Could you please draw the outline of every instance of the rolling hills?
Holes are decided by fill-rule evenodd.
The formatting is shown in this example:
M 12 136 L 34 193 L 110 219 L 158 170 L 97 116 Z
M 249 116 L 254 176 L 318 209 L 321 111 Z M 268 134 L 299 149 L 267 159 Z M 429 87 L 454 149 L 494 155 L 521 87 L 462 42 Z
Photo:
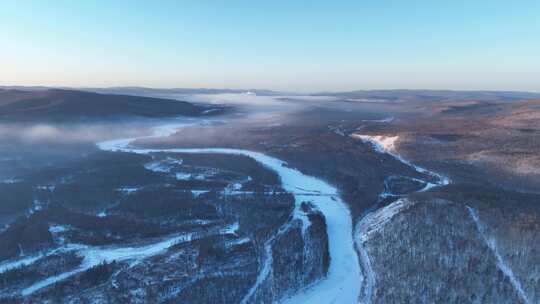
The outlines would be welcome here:
M 115 118 L 140 117 L 156 118 L 161 117 L 188 116 L 197 116 L 209 113 L 210 108 L 182 101 L 167 99 L 123 95 L 103 94 L 71 90 L 51 89 L 42 91 L 0 90 L 0 120 L 11 121 L 34 121 L 51 120 L 55 121 L 76 120 L 95 120 Z

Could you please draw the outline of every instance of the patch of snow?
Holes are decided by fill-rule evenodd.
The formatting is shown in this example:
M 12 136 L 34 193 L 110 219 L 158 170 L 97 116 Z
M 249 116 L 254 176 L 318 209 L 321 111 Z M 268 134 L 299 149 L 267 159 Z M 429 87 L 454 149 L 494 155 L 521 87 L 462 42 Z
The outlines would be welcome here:
M 213 169 L 208 169 L 201 173 L 193 175 L 192 174 L 192 178 L 196 180 L 205 180 L 209 178 L 210 177 L 214 176 L 219 173 L 219 170 Z
M 144 164 L 144 168 L 150 171 L 155 172 L 164 173 L 168 173 L 172 170 L 174 166 L 183 164 L 183 159 L 177 159 L 169 157 L 163 160 L 154 161 Z
M 19 183 L 23 181 L 22 179 L 14 178 L 10 178 L 2 180 L 2 183 L 6 184 L 10 184 Z
M 214 108 L 212 109 L 205 110 L 201 113 L 203 114 L 207 114 L 218 111 L 221 109 Z
M 364 142 L 370 143 L 375 149 L 377 151 L 381 153 L 393 153 L 395 150 L 395 144 L 399 137 L 400 136 L 377 136 L 357 134 L 352 134 L 351 137 L 362 140 Z
M 247 243 L 251 241 L 250 238 L 244 237 L 246 238 L 241 238 L 230 241 L 227 241 L 225 244 L 226 247 L 228 248 L 240 245 Z
M 240 183 L 232 183 L 228 185 L 227 185 L 222 192 L 222 194 L 227 195 L 232 195 L 238 193 L 239 193 L 242 188 L 242 184 Z
M 150 171 L 155 172 L 161 172 L 159 173 L 169 172 L 171 168 L 162 164 L 163 163 L 159 161 L 155 161 L 153 162 L 152 162 L 144 164 L 144 168 Z
M 342 136 L 346 136 L 345 132 L 340 128 L 342 127 L 336 126 L 338 127 L 332 126 L 328 126 L 328 128 L 336 134 Z
M 192 175 L 189 173 L 185 173 L 179 172 L 175 174 L 176 179 L 179 180 L 188 180 L 192 179 Z
M 211 191 L 209 190 L 191 190 L 191 194 L 192 193 L 194 197 L 198 197 L 203 194 L 208 193 Z
M 191 224 L 206 225 L 214 223 L 216 221 L 201 219 L 196 219 L 192 220 L 189 220 L 182 223 Z
M 7 230 L 8 228 L 9 230 L 10 225 L 8 224 L 3 224 L 2 228 L 1 226 L 0 229 L 0 234 Z
M 27 212 L 28 216 L 29 215 L 33 214 L 41 210 L 45 207 L 46 203 L 43 202 L 37 199 L 34 199 L 32 205 Z
M 124 194 L 128 195 L 138 191 L 141 188 L 135 187 L 119 187 L 121 188 L 117 188 L 116 190 Z
M 64 225 L 53 225 L 49 226 L 49 232 L 52 234 L 64 232 L 69 230 L 69 227 Z
M 53 192 L 55 191 L 56 187 L 55 185 L 38 185 L 36 188 L 39 190 L 43 190 Z
M 131 142 L 137 139 L 138 138 L 130 138 L 126 139 L 122 139 L 110 140 L 98 143 L 97 145 L 99 149 L 106 151 L 110 151 L 115 152 L 118 146 L 119 147 L 124 147 L 128 146 Z
M 238 230 L 239 230 L 240 226 L 239 227 L 239 222 L 236 222 L 232 224 L 220 229 L 220 234 L 224 235 L 231 234 L 236 235 Z
M 61 225 L 50 225 L 49 227 L 49 231 L 52 235 L 56 243 L 60 244 L 64 244 L 65 242 L 65 238 L 62 234 L 70 229 L 70 227 L 69 226 Z

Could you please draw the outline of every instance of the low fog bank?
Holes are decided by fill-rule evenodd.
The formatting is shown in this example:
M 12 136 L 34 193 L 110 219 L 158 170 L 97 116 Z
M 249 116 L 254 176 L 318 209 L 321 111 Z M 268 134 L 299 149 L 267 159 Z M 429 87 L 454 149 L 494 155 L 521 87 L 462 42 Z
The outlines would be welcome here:
M 81 124 L 71 124 L 65 125 L 40 123 L 34 124 L 25 124 L 11 123 L 0 125 L 0 138 L 3 142 L 8 141 L 12 143 L 27 144 L 37 144 L 54 143 L 58 144 L 79 143 L 86 143 L 95 142 L 111 136 L 123 136 L 131 133 L 136 134 L 141 131 L 137 128 L 126 128 L 124 123 L 121 128 L 118 124 L 109 123 Z
M 72 157 L 76 154 L 82 154 L 96 151 L 95 143 L 111 139 L 140 137 L 150 135 L 154 127 L 164 125 L 179 125 L 190 126 L 174 138 L 175 142 L 183 141 L 192 143 L 194 139 L 204 140 L 207 145 L 213 142 L 217 145 L 224 142 L 228 138 L 232 139 L 244 130 L 252 128 L 269 128 L 277 126 L 298 124 L 298 118 L 300 113 L 307 117 L 304 121 L 320 122 L 322 116 L 317 113 L 327 113 L 337 112 L 341 115 L 346 114 L 350 116 L 362 109 L 363 113 L 371 112 L 362 108 L 372 107 L 372 105 L 348 103 L 337 100 L 333 97 L 319 96 L 261 96 L 254 94 L 228 94 L 201 94 L 183 95 L 173 94 L 154 96 L 205 104 L 233 106 L 229 112 L 212 116 L 151 119 L 147 118 L 117 119 L 106 121 L 92 121 L 61 123 L 57 122 L 45 123 L 18 122 L 0 123 L 0 158 L 6 158 L 21 157 L 25 154 L 46 160 L 52 154 Z
M 199 146 L 226 147 L 254 147 L 254 143 L 264 148 L 265 143 L 272 140 L 274 132 L 282 132 L 289 133 L 293 128 L 306 129 L 313 125 L 322 125 L 326 128 L 327 120 L 338 121 L 347 118 L 356 119 L 361 111 L 366 118 L 371 110 L 363 109 L 371 105 L 342 102 L 332 97 L 318 96 L 259 96 L 255 94 L 194 94 L 192 95 L 177 95 L 157 96 L 205 104 L 216 104 L 232 106 L 229 112 L 209 116 L 193 117 L 162 118 L 158 119 L 142 118 L 101 120 L 74 122 L 8 122 L 0 123 L 0 182 L 16 180 L 30 171 L 35 172 L 46 166 L 53 167 L 94 154 L 107 153 L 98 150 L 95 143 L 113 139 L 142 137 L 151 135 L 155 127 L 166 127 L 173 130 L 182 127 L 181 131 L 168 137 L 156 139 L 148 138 L 136 144 L 145 145 L 195 147 Z
M 292 95 L 285 94 L 265 95 L 260 95 L 254 92 L 232 93 L 203 93 L 193 94 L 171 93 L 165 93 L 158 91 L 145 91 L 143 96 L 178 100 L 190 102 L 196 104 L 231 106 L 235 108 L 237 113 L 280 113 L 289 113 L 304 110 L 309 107 L 339 100 L 339 97 L 329 96 Z M 137 95 L 137 92 L 130 93 Z
M 38 173 L 42 168 L 62 166 L 67 163 L 87 156 L 93 153 L 100 153 L 94 143 L 108 139 L 136 137 L 143 135 L 150 134 L 151 127 L 155 122 L 143 120 L 128 121 L 114 121 L 103 123 L 73 123 L 65 124 L 43 123 L 0 123 L 0 183 L 11 183 L 22 180 L 30 174 Z

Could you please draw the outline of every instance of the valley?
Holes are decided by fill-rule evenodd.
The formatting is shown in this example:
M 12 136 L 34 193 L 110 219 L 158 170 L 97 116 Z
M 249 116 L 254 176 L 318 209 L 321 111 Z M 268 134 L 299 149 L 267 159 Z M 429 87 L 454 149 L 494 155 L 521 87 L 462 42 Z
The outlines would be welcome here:
M 523 121 L 534 115 L 534 100 L 512 101 L 530 109 L 527 117 L 505 109 L 507 95 L 478 99 L 477 104 L 498 104 L 463 117 L 454 110 L 470 102 L 448 100 L 448 95 L 417 100 L 410 91 L 401 102 L 383 100 L 378 91 L 376 101 L 365 102 L 370 96 L 271 96 L 216 94 L 189 97 L 199 100 L 201 112 L 171 117 L 149 117 L 145 114 L 73 123 L 69 130 L 53 120 L 42 119 L 38 122 L 10 120 L 5 122 L 3 136 L 12 140 L 1 145 L 3 168 L 0 194 L 3 198 L 0 237 L 0 295 L 4 301 L 30 303 L 43 301 L 80 302 L 148 302 L 307 303 L 469 302 L 482 303 L 493 301 L 535 303 L 539 270 L 527 271 L 524 267 L 539 258 L 532 242 L 508 241 L 518 234 L 534 241 L 538 217 L 535 169 L 517 172 L 470 158 L 471 154 L 485 153 L 492 136 L 488 128 L 453 128 L 451 123 L 439 124 L 440 120 L 467 120 L 483 126 L 503 123 L 523 129 Z M 510 136 L 516 150 L 532 156 L 530 141 L 523 142 L 512 132 L 495 136 Z M 476 285 L 483 275 L 493 279 L 488 290 Z M 530 159 L 516 156 L 514 152 L 508 161 Z M 447 147 L 456 147 L 451 155 Z M 409 286 L 421 286 L 421 292 Z

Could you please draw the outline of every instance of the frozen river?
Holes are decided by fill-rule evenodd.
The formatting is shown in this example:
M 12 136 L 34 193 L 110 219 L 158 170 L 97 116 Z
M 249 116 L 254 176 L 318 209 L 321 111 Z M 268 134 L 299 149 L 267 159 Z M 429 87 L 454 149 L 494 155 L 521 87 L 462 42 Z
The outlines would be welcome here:
M 327 276 L 313 285 L 303 290 L 290 298 L 283 301 L 287 303 L 357 303 L 362 279 L 357 255 L 354 247 L 353 234 L 353 225 L 350 212 L 346 204 L 342 201 L 336 188 L 322 180 L 305 174 L 293 168 L 287 166 L 285 162 L 261 153 L 247 150 L 218 148 L 188 149 L 169 148 L 165 149 L 141 149 L 130 145 L 136 138 L 106 141 L 98 144 L 99 148 L 106 151 L 114 151 L 144 154 L 161 152 L 166 153 L 213 153 L 243 155 L 251 158 L 279 174 L 284 189 L 294 194 L 296 206 L 294 215 L 308 225 L 307 220 L 303 214 L 299 211 L 300 205 L 303 201 L 309 201 L 321 211 L 326 219 L 329 242 L 330 264 Z M 154 135 L 148 137 L 156 137 L 167 136 L 175 132 L 182 125 L 167 125 L 155 129 Z M 262 268 L 271 266 L 264 264 Z

